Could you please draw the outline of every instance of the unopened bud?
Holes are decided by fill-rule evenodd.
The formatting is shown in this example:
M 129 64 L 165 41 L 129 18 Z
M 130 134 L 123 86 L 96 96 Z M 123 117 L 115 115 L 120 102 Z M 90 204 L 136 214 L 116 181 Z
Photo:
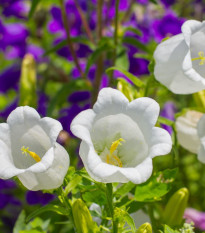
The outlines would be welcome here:
M 78 233 L 91 233 L 89 232 L 96 233 L 98 229 L 98 228 L 96 224 L 93 220 L 91 215 L 87 207 L 84 202 L 80 199 L 78 199 L 73 203 L 72 207 L 72 211 L 75 225 L 77 232 Z
M 141 225 L 136 232 L 137 233 L 152 233 L 152 227 L 150 223 L 145 223 Z
M 200 91 L 196 93 L 193 94 L 193 97 L 195 101 L 197 106 L 200 107 L 204 108 L 205 106 L 205 90 L 201 90 L 203 91 Z
M 35 61 L 33 55 L 29 54 L 26 54 L 23 60 L 22 64 L 20 82 L 20 92 L 19 105 L 22 106 L 29 105 L 27 106 L 35 107 L 37 106 L 37 102 L 36 83 L 36 78 Z
M 187 206 L 188 199 L 189 195 L 189 192 L 187 188 L 182 188 L 180 189 L 172 195 L 167 204 L 165 208 L 164 214 L 164 218 L 165 224 L 166 224 L 172 227 L 178 226 L 182 224 L 184 212 Z

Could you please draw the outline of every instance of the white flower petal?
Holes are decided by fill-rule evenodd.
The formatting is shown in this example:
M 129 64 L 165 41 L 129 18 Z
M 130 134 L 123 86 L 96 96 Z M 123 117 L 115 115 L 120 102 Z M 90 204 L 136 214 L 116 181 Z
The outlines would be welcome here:
M 90 144 L 92 144 L 90 136 L 89 130 L 91 130 L 94 119 L 96 115 L 93 110 L 89 109 L 84 111 L 83 111 L 76 116 L 72 122 L 70 128 L 73 134 L 79 138 L 85 141 Z
M 100 115 L 100 117 L 106 115 L 115 114 L 123 112 L 126 108 L 126 106 L 129 102 L 127 98 L 119 91 L 111 88 L 103 88 L 99 93 L 97 100 L 98 101 L 94 104 L 93 109 L 96 114 Z
M 3 179 L 8 179 L 21 173 L 24 172 L 24 169 L 19 169 L 14 166 L 11 154 L 11 146 L 10 141 L 9 128 L 8 124 L 4 123 L 1 123 L 0 126 L 0 165 L 1 163 L 0 170 L 0 178 Z
M 205 137 L 205 113 L 200 119 L 198 122 L 197 127 L 198 136 L 201 138 Z
M 146 136 L 150 135 L 150 131 L 151 129 L 156 123 L 159 113 L 160 107 L 159 109 L 159 104 L 154 100 L 150 98 L 144 97 L 140 98 L 139 98 L 129 103 L 127 107 L 127 115 L 129 115 L 138 125 L 142 131 Z
M 43 117 L 45 118 L 40 119 L 40 124 L 42 128 L 43 130 L 44 128 L 44 130 L 51 140 L 51 144 L 52 143 L 56 142 L 58 136 L 61 130 L 63 129 L 61 123 L 58 121 L 54 119 L 47 117 Z
M 198 154 L 198 160 L 203 163 L 205 163 L 205 146 L 204 148 L 205 143 L 204 143 L 202 144 L 201 144 Z
M 28 106 L 20 106 L 22 107 L 17 107 L 16 109 L 12 111 L 7 120 L 7 122 L 9 125 L 9 126 L 13 128 L 14 127 L 18 125 L 25 125 L 25 126 L 29 125 L 29 128 L 32 125 L 34 125 L 39 121 L 40 117 L 37 111 L 34 109 Z
M 44 156 L 48 156 L 42 159 L 42 166 L 38 168 L 38 166 L 41 162 L 38 163 L 31 167 L 24 173 L 18 176 L 23 185 L 29 189 L 35 191 L 43 189 L 48 189 L 46 190 L 58 188 L 62 183 L 67 171 L 70 162 L 68 154 L 66 151 L 60 144 L 56 143 L 55 145 L 54 152 L 52 151 L 50 150 L 47 155 Z M 51 154 L 53 152 L 53 161 Z M 49 159 L 47 158 L 50 157 Z
M 152 158 L 156 156 L 169 154 L 168 153 L 171 151 L 172 147 L 172 142 L 171 138 L 169 134 L 166 130 L 156 127 L 154 127 L 150 136 L 150 140 L 149 145 L 150 147 L 149 156 Z

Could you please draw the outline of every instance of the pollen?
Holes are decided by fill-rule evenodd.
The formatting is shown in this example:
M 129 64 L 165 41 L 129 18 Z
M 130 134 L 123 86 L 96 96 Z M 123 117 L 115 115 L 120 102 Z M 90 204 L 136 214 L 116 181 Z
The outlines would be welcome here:
M 205 64 L 205 58 L 204 53 L 205 52 L 201 51 L 199 52 L 198 53 L 199 57 L 193 58 L 192 57 L 192 61 L 199 60 L 200 60 L 199 66 L 200 65 L 201 65 Z
M 29 150 L 29 147 L 25 148 L 24 146 L 21 148 L 22 154 L 28 155 L 29 154 L 36 162 L 40 162 L 41 160 L 40 156 L 38 155 L 34 152 Z
M 122 163 L 119 157 L 118 156 L 113 154 L 115 150 L 116 150 L 119 145 L 123 145 L 122 144 L 121 142 L 125 142 L 125 140 L 121 138 L 113 142 L 110 148 L 110 152 L 111 153 L 107 154 L 106 159 L 106 163 L 120 167 L 122 167 Z

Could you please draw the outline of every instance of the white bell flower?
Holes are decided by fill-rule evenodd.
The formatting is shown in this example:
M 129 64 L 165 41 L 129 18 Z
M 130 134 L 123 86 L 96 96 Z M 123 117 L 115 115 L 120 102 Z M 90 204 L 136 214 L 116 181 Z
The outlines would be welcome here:
M 56 142 L 57 137 L 62 128 L 61 124 L 56 120 L 47 117 L 41 118 L 35 109 L 27 106 L 16 108 L 9 116 L 6 123 L 0 123 L 0 179 L 8 179 L 14 176 L 18 176 L 19 179 L 25 187 L 31 190 L 54 189 L 58 187 L 62 184 L 65 175 L 69 166 L 69 156 L 65 149 L 61 145 Z
M 79 152 L 85 167 L 91 177 L 97 181 L 105 183 L 118 182 L 125 183 L 129 181 L 138 184 L 146 181 L 151 175 L 153 167 L 152 162 L 153 157 L 166 154 L 170 152 L 172 145 L 171 137 L 167 131 L 155 126 L 159 112 L 159 105 L 153 99 L 147 98 L 139 98 L 131 102 L 119 91 L 111 88 L 105 88 L 100 91 L 97 101 L 92 109 L 83 111 L 75 117 L 71 124 L 71 130 L 73 134 L 82 140 Z
M 197 92 L 205 89 L 205 42 L 205 21 L 201 22 L 194 20 L 187 20 L 182 26 L 182 33 L 172 37 L 159 44 L 154 52 L 154 56 L 156 63 L 154 72 L 156 79 L 164 85 L 170 90 L 174 93 L 179 94 L 188 94 Z
M 197 130 L 200 141 L 200 145 L 198 153 L 198 157 L 199 161 L 202 161 L 200 162 L 205 163 L 205 113 L 200 119 L 197 126 Z
M 177 118 L 176 121 L 175 126 L 176 124 L 177 137 L 179 144 L 183 147 L 189 151 L 193 153 L 197 153 L 199 149 L 200 144 L 200 140 L 198 136 L 197 129 L 197 125 L 199 121 L 203 114 L 203 113 L 195 111 L 187 111 L 186 114 Z

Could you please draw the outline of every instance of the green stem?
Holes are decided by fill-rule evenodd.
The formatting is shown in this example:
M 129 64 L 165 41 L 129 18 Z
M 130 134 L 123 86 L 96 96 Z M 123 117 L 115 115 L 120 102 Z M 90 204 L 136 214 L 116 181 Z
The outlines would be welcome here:
M 85 78 L 84 74 L 81 68 L 79 63 L 78 58 L 75 52 L 72 40 L 71 39 L 70 30 L 70 26 L 69 26 L 66 14 L 65 7 L 63 1 L 64 0 L 59 0 L 60 2 L 61 9 L 63 22 L 64 26 L 67 36 L 67 44 L 71 53 L 72 56 L 75 64 L 80 73 L 82 78 Z
M 72 211 L 72 207 L 67 197 L 66 197 L 62 187 L 60 187 L 57 189 L 58 197 L 60 201 L 65 207 L 67 210 L 69 214 L 68 217 L 69 215 L 69 219 L 72 223 L 75 228 L 74 221 Z
M 107 183 L 106 186 L 106 191 L 107 201 L 109 209 L 109 212 L 108 213 L 112 219 L 112 225 L 113 227 L 112 232 L 114 233 L 118 233 L 118 225 L 116 219 L 115 221 L 114 210 L 113 195 L 113 190 L 112 183 Z
M 173 131 L 174 141 L 173 150 L 172 148 L 173 152 L 173 167 L 175 167 L 179 165 L 179 157 L 178 148 L 177 144 L 178 144 L 177 138 L 177 134 L 175 129 L 176 128 L 172 127 Z
M 114 36 L 113 38 L 115 47 L 114 46 L 113 56 L 112 63 L 113 65 L 111 66 L 115 66 L 116 59 L 117 57 L 117 52 L 118 40 L 118 36 L 119 20 L 119 0 L 116 0 L 115 3 L 115 12 L 114 27 L 115 27 Z M 114 71 L 112 71 L 110 75 L 110 80 L 111 86 L 114 86 L 114 81 L 113 77 Z

